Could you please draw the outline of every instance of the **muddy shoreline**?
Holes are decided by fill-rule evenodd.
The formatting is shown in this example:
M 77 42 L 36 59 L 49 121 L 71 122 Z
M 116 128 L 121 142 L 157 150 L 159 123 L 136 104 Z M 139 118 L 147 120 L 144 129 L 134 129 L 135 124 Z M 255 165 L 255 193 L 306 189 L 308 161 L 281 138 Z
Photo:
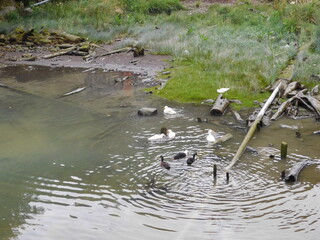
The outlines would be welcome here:
M 144 56 L 134 57 L 132 51 L 117 53 L 95 58 L 87 61 L 81 56 L 67 55 L 63 55 L 48 59 L 44 59 L 43 57 L 51 53 L 51 47 L 43 46 L 29 47 L 18 45 L 6 45 L 1 47 L 0 48 L 1 52 L 0 59 L 0 65 L 2 68 L 7 66 L 24 65 L 36 66 L 59 67 L 79 68 L 86 69 L 101 69 L 105 71 L 116 71 L 131 72 L 145 77 L 152 78 L 169 66 L 169 62 L 170 56 L 159 55 L 155 55 L 146 50 Z M 116 48 L 115 44 L 110 45 L 102 45 L 101 48 L 96 48 L 95 53 L 96 56 L 102 55 L 109 50 L 110 51 Z M 26 61 L 22 58 L 27 54 L 31 54 L 35 57 L 35 61 Z

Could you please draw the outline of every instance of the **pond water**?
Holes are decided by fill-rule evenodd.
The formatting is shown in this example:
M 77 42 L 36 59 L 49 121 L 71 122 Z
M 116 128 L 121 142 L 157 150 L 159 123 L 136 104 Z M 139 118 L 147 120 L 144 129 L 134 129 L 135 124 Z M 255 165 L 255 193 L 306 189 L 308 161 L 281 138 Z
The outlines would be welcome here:
M 287 184 L 280 180 L 280 172 L 284 169 L 289 169 L 296 163 L 304 159 L 320 161 L 319 135 L 312 135 L 313 131 L 320 129 L 320 124 L 311 119 L 296 121 L 283 118 L 257 133 L 249 145 L 260 150 L 258 156 L 247 151 L 233 168 L 227 184 L 223 170 L 230 162 L 245 134 L 238 126 L 230 113 L 223 117 L 209 117 L 209 105 L 178 104 L 144 93 L 139 78 L 128 73 L 106 73 L 97 70 L 86 72 L 81 69 L 62 69 L 19 67 L 1 69 L 0 83 L 5 83 L 15 89 L 0 88 L 0 239 L 47 239 L 219 239 L 271 239 L 274 235 L 278 239 L 317 239 L 320 233 L 319 199 L 320 195 L 320 168 L 317 164 L 309 166 L 302 171 L 298 182 Z M 229 141 L 215 145 L 208 145 L 205 138 L 209 129 L 213 129 L 220 135 L 231 133 L 234 137 Z M 163 125 L 177 133 L 174 139 L 161 142 L 149 142 L 147 138 L 159 132 Z M 187 166 L 185 160 L 172 160 L 173 154 L 186 149 L 192 153 L 198 151 L 198 157 L 192 166 Z M 145 106 L 158 108 L 159 114 L 152 117 L 138 117 L 137 110 Z M 287 160 L 280 160 L 278 150 L 282 141 L 287 141 L 289 146 Z M 178 111 L 177 115 L 170 117 L 163 116 L 162 109 L 166 104 Z M 159 166 L 161 154 L 171 165 L 171 170 L 167 171 Z M 84 91 L 65 97 L 61 95 L 80 86 L 88 87 Z M 302 137 L 295 139 L 295 129 L 281 128 L 280 124 L 299 127 Z M 218 178 L 213 182 L 212 169 L 213 163 L 218 165 Z M 196 122 L 196 117 L 209 118 L 210 122 Z M 270 153 L 276 153 L 276 158 L 269 158 Z

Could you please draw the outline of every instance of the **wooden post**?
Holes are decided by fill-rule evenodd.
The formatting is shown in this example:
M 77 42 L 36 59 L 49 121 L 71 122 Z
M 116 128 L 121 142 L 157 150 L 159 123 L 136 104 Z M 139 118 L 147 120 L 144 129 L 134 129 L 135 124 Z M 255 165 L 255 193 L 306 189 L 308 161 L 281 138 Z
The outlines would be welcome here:
M 281 145 L 281 157 L 282 159 L 286 158 L 287 154 L 287 150 L 288 144 L 286 142 L 282 142 Z
M 229 181 L 229 172 L 226 172 L 226 182 L 228 185 Z
M 217 172 L 217 168 L 215 163 L 214 165 L 213 168 L 213 176 L 215 180 L 216 178 Z
M 226 167 L 226 171 L 230 170 L 231 168 L 241 156 L 244 151 L 246 148 L 246 146 L 252 137 L 256 129 L 267 109 L 269 107 L 276 96 L 281 86 L 281 82 L 280 82 L 271 95 L 263 107 L 258 114 L 257 117 L 253 123 L 244 139 L 239 148 L 237 152 L 233 158 L 230 164 Z

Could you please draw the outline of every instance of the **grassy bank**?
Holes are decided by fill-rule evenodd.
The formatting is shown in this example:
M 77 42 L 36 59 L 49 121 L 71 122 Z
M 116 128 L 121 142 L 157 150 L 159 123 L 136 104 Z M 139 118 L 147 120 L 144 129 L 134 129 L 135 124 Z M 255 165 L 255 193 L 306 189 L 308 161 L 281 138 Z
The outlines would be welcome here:
M 310 42 L 310 47 L 302 51 L 298 57 L 298 63 L 295 70 L 294 79 L 301 81 L 308 86 L 314 85 L 318 80 L 312 76 L 319 75 L 320 63 L 320 5 L 319 0 L 311 1 L 300 4 L 288 4 L 283 1 L 261 4 L 239 3 L 232 5 L 213 5 L 207 12 L 189 14 L 188 10 L 183 10 L 179 0 L 119 0 L 83 0 L 79 1 L 58 1 L 35 8 L 31 15 L 23 17 L 17 13 L 13 13 L 6 17 L 1 27 L 7 28 L 18 25 L 27 28 L 52 28 L 59 29 L 84 36 L 93 41 L 110 41 L 115 38 L 126 36 L 127 40 L 121 45 L 129 45 L 136 41 L 158 54 L 171 54 L 174 60 L 171 74 L 172 78 L 163 90 L 155 93 L 169 99 L 182 102 L 199 102 L 208 98 L 215 98 L 217 95 L 216 88 L 230 87 L 227 97 L 240 99 L 244 102 L 244 106 L 251 106 L 253 100 L 260 100 L 267 97 L 259 91 L 274 81 L 281 71 L 293 57 L 298 53 L 298 47 Z M 201 6 L 201 0 L 194 3 Z

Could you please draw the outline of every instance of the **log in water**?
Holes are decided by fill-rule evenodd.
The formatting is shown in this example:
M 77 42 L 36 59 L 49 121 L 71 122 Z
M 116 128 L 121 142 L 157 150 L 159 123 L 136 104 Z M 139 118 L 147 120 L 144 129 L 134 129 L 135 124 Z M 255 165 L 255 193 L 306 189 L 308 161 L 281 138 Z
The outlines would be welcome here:
M 310 161 L 306 160 L 303 161 L 298 163 L 293 166 L 291 170 L 287 176 L 285 176 L 284 180 L 287 182 L 292 182 L 297 181 L 298 177 L 299 174 L 304 167 L 308 165 Z

